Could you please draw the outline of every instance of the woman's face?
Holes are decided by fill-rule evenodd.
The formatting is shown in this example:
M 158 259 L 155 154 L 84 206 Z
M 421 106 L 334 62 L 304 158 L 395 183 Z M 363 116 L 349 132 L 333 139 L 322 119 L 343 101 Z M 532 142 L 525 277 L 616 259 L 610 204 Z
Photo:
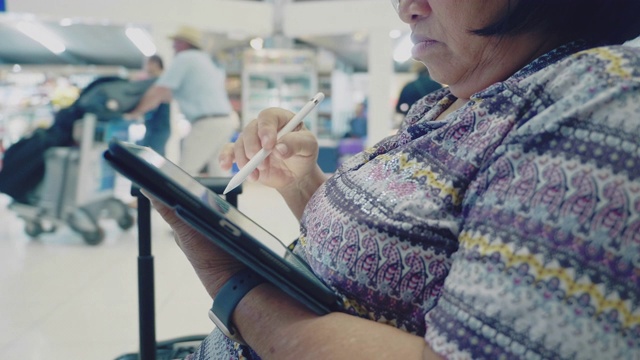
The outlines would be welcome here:
M 414 46 L 412 50 L 413 58 L 424 63 L 427 67 L 432 78 L 440 83 L 448 84 L 455 96 L 466 98 L 492 84 L 507 78 L 524 65 L 538 56 L 543 37 L 530 34 L 514 36 L 477 36 L 470 31 L 483 28 L 507 13 L 509 5 L 515 5 L 518 0 L 401 0 L 399 8 L 400 18 L 410 25 Z

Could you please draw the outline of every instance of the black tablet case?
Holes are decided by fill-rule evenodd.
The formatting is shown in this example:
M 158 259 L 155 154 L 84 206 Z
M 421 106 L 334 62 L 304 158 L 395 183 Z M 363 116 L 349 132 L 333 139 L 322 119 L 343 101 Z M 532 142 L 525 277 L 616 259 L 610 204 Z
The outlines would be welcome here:
M 109 148 L 104 154 L 105 159 L 118 171 L 142 188 L 147 190 L 168 205 L 175 208 L 178 214 L 215 243 L 247 265 L 257 271 L 271 282 L 318 314 L 324 314 L 339 307 L 340 298 L 314 275 L 305 263 L 290 252 L 283 260 L 264 246 L 241 227 L 226 218 L 220 213 L 209 208 L 193 194 L 187 191 L 165 171 L 135 154 L 142 151 L 162 161 L 166 167 L 179 172 L 177 166 L 152 150 L 114 139 L 109 143 Z M 203 187 L 207 197 L 224 209 L 244 215 L 218 195 Z M 182 171 L 180 177 L 184 178 L 188 175 Z M 261 229 L 264 233 L 273 237 L 267 230 Z

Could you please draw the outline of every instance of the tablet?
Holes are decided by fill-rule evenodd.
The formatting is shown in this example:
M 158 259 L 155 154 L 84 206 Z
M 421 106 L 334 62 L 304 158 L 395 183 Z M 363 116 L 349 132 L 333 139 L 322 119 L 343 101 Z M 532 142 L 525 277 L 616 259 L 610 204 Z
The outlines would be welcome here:
M 161 155 L 149 148 L 113 139 L 103 156 L 114 169 L 170 207 L 176 209 L 177 214 L 213 242 L 270 282 L 317 313 L 321 315 L 340 308 L 340 297 L 318 278 L 314 274 L 305 262 L 273 235 L 253 221 L 217 194 L 208 189 L 179 167 Z

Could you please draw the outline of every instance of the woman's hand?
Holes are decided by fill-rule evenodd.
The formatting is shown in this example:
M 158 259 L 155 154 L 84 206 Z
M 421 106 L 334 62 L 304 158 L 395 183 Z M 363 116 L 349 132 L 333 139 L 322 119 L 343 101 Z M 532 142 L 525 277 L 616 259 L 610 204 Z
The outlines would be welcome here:
M 177 216 L 174 210 L 170 208 L 146 192 L 142 191 L 165 221 L 169 224 L 174 231 L 175 240 L 180 248 L 189 260 L 201 281 L 212 298 L 231 276 L 244 267 L 241 263 L 213 243 L 203 235 Z
M 302 123 L 293 131 L 277 139 L 277 132 L 294 116 L 293 112 L 278 108 L 269 108 L 261 112 L 258 117 L 246 126 L 234 144 L 229 144 L 224 148 L 219 157 L 220 164 L 223 169 L 230 169 L 234 161 L 241 169 L 250 159 L 263 148 L 273 151 L 249 177 L 250 180 L 257 181 L 264 185 L 274 188 L 280 192 L 296 216 L 300 217 L 302 210 L 309 198 L 326 179 L 325 175 L 317 164 L 318 154 L 318 142 L 314 135 Z
M 277 108 L 269 108 L 261 112 L 258 117 L 246 126 L 234 144 L 229 144 L 223 151 L 219 158 L 221 166 L 228 170 L 235 161 L 241 169 L 263 147 L 268 150 L 273 150 L 271 154 L 248 178 L 273 188 L 280 189 L 291 185 L 312 173 L 317 166 L 318 144 L 315 137 L 302 123 L 293 131 L 277 140 L 277 132 L 295 115 L 289 111 Z

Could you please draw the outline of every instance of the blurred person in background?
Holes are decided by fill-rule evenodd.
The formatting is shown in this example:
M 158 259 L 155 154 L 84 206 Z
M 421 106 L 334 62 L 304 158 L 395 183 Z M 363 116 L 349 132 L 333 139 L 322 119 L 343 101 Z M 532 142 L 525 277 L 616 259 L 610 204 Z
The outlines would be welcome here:
M 162 102 L 154 109 L 148 112 L 144 115 L 145 134 L 139 145 L 147 146 L 153 149 L 161 155 L 165 155 L 166 144 L 171 134 L 170 115 L 170 103 L 166 102 Z M 145 66 L 145 70 L 150 78 L 158 78 L 162 73 L 164 68 L 162 58 L 156 54 L 147 59 Z
M 356 105 L 355 116 L 349 120 L 349 129 L 345 135 L 346 138 L 366 138 L 368 130 L 367 125 L 367 102 L 366 98 L 363 102 Z
M 316 275 L 343 297 L 345 308 L 320 317 L 269 283 L 260 283 L 229 307 L 236 341 L 215 329 L 191 358 L 224 359 L 636 359 L 640 358 L 640 79 L 640 48 L 619 45 L 640 34 L 640 3 L 636 0 L 395 0 L 391 2 L 412 31 L 413 57 L 426 65 L 433 80 L 449 85 L 414 102 L 397 133 L 345 161 L 333 176 L 327 177 L 317 164 L 319 142 L 304 125 L 277 140 L 277 133 L 294 115 L 288 110 L 273 108 L 262 111 L 223 152 L 219 160 L 227 170 L 235 161 L 241 169 L 261 148 L 274 151 L 249 178 L 277 190 L 300 221 L 301 234 L 294 250 Z M 246 274 L 243 266 L 154 199 L 154 205 L 175 231 L 176 239 L 212 300 L 228 301 L 224 285 Z
M 403 86 L 396 105 L 396 112 L 405 116 L 408 112 L 410 107 L 418 100 L 430 93 L 441 88 L 441 84 L 435 81 L 429 76 L 429 71 L 425 65 L 415 60 L 412 65 L 413 71 L 417 73 L 417 78 Z
M 175 54 L 170 66 L 160 76 L 155 84 L 147 91 L 138 105 L 128 116 L 134 118 L 138 117 L 162 103 L 166 103 L 175 98 L 182 113 L 191 124 L 191 129 L 182 142 L 179 165 L 191 175 L 222 176 L 230 176 L 230 171 L 224 170 L 219 166 L 217 158 L 224 144 L 229 142 L 238 127 L 238 120 L 234 113 L 225 87 L 226 75 L 225 71 L 214 63 L 208 53 L 202 50 L 203 35 L 200 30 L 189 26 L 183 26 L 171 37 Z

